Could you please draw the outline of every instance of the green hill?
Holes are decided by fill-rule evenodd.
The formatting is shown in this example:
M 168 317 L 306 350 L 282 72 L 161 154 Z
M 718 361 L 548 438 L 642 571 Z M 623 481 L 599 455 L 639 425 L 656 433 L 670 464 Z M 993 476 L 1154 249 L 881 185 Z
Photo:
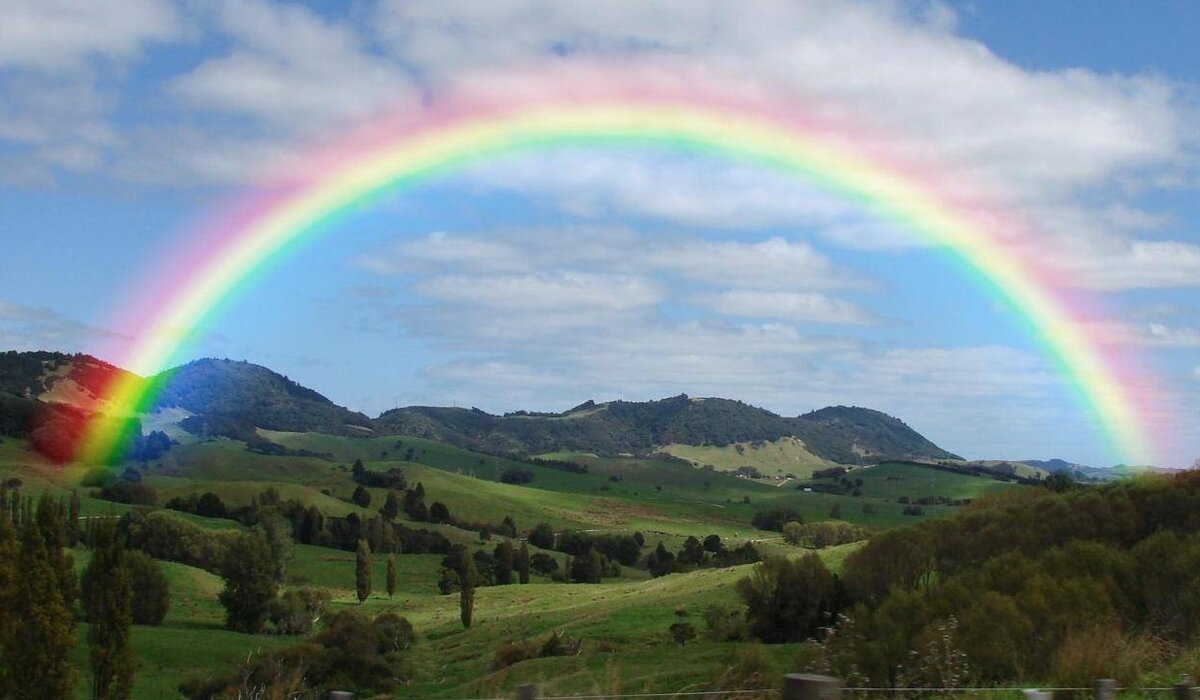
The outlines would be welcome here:
M 790 419 L 740 401 L 717 398 L 694 398 L 682 395 L 656 401 L 595 403 L 590 401 L 566 412 L 555 414 L 519 412 L 496 416 L 477 409 L 421 407 L 398 408 L 384 413 L 375 421 L 380 431 L 430 438 L 485 452 L 536 454 L 559 452 L 587 452 L 605 455 L 646 454 L 669 445 L 721 447 L 743 443 L 764 443 L 792 437 L 801 441 L 805 450 L 820 461 L 861 464 L 900 459 L 958 459 L 906 426 L 902 421 L 877 411 L 854 407 L 831 407 Z
M 156 403 L 160 407 L 179 407 L 196 414 L 234 419 L 255 427 L 287 431 L 316 431 L 334 434 L 359 434 L 371 431 L 372 423 L 368 417 L 336 405 L 324 396 L 264 367 L 245 362 L 211 359 L 201 359 L 168 371 L 155 380 L 162 381 L 164 388 Z

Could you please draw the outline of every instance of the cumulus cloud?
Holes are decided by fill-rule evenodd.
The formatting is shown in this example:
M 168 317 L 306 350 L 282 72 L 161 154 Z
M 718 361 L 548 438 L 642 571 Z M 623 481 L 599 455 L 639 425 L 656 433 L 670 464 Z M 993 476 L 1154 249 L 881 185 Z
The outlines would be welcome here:
M 414 290 L 420 295 L 443 302 L 457 302 L 490 308 L 528 311 L 585 310 L 589 309 L 620 310 L 636 309 L 657 303 L 663 298 L 659 284 L 644 278 L 572 272 L 523 275 L 482 277 L 458 275 L 433 277 L 416 285 Z
M 127 59 L 137 56 L 147 43 L 174 40 L 182 34 L 181 22 L 173 3 L 163 0 L 110 0 L 103 2 L 74 2 L 70 0 L 41 0 L 34 2 L 19 0 L 4 0 L 0 5 L 0 14 L 4 19 L 4 41 L 0 43 L 0 67 L 27 69 L 54 72 L 78 70 L 88 58 Z
M 210 110 L 259 119 L 269 128 L 289 128 L 303 131 L 367 115 L 384 105 L 409 101 L 413 95 L 412 85 L 401 67 L 369 52 L 366 38 L 349 23 L 327 20 L 301 5 L 270 4 L 261 0 L 226 0 L 217 5 L 216 24 L 232 40 L 234 48 L 226 55 L 211 58 L 170 83 L 170 92 L 199 111 Z
M 817 293 L 769 292 L 742 289 L 726 291 L 714 294 L 701 296 L 700 302 L 718 313 L 734 316 L 836 324 L 871 325 L 879 322 L 875 315 L 854 303 Z

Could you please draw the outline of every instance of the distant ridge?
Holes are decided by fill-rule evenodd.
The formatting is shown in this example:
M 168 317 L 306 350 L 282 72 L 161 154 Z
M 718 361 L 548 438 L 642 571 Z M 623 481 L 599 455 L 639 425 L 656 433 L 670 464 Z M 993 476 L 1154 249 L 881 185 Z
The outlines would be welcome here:
M 895 459 L 916 460 L 956 460 L 961 458 L 938 447 L 898 419 L 870 409 L 843 406 L 826 408 L 797 417 L 784 417 L 740 401 L 718 398 L 693 398 L 682 395 L 655 401 L 639 402 L 616 401 L 600 404 L 589 401 L 559 415 L 519 411 L 498 416 L 476 409 L 413 406 L 388 410 L 375 421 L 380 432 L 426 437 L 481 451 L 532 454 L 566 451 L 605 454 L 649 454 L 658 447 L 671 444 L 723 446 L 738 443 L 767 442 L 790 436 L 801 440 L 812 454 L 829 461 L 847 464 L 862 464 Z
M 563 413 L 513 412 L 497 416 L 478 409 L 414 406 L 391 409 L 375 419 L 337 405 L 321 394 L 267 368 L 244 361 L 201 359 L 162 373 L 165 386 L 155 407 L 182 409 L 196 418 L 182 424 L 185 429 L 244 439 L 258 428 L 290 432 L 314 432 L 341 435 L 390 434 L 423 437 L 493 454 L 534 455 L 555 452 L 588 452 L 605 455 L 633 454 L 649 456 L 668 445 L 723 446 L 774 441 L 784 438 L 799 439 L 810 453 L 823 460 L 845 464 L 866 464 L 891 460 L 933 461 L 962 459 L 935 445 L 895 417 L 868 408 L 835 406 L 788 418 L 737 400 L 678 396 L 643 402 L 617 401 L 598 403 L 588 400 Z M 104 410 L 95 404 L 104 384 L 123 370 L 83 354 L 0 352 L 0 394 L 18 397 L 26 414 L 29 402 L 52 403 L 87 410 Z

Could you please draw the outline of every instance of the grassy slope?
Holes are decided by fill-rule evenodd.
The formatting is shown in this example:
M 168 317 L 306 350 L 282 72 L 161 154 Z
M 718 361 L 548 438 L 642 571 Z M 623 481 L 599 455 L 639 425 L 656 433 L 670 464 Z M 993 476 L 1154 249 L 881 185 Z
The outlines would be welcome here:
M 917 498 L 933 488 L 957 498 L 1011 485 L 899 464 L 853 471 L 872 499 L 826 496 L 661 461 L 567 456 L 590 467 L 586 476 L 476 454 L 432 442 L 407 439 L 399 449 L 394 438 L 356 439 L 303 434 L 270 434 L 277 443 L 336 455 L 333 462 L 314 458 L 268 457 L 246 452 L 241 445 L 223 440 L 178 446 L 147 478 L 166 497 L 211 489 L 231 503 L 244 502 L 268 485 L 333 512 L 366 512 L 345 502 L 354 486 L 345 465 L 360 457 L 373 469 L 402 466 L 411 482 L 422 481 L 429 501 L 442 500 L 463 517 L 494 522 L 511 513 L 523 530 L 544 519 L 560 527 L 646 532 L 651 545 L 665 539 L 674 549 L 685 535 L 716 533 L 731 539 L 756 539 L 764 550 L 796 553 L 773 534 L 753 531 L 747 523 L 755 510 L 766 505 L 789 505 L 811 520 L 825 518 L 833 502 L 841 502 L 845 518 L 878 528 L 909 521 L 894 499 L 902 494 Z M 702 629 L 701 612 L 708 603 L 736 603 L 733 585 L 749 569 L 707 570 L 649 580 L 643 572 L 589 586 L 542 583 L 480 590 L 475 627 L 463 633 L 457 619 L 457 597 L 437 595 L 435 585 L 440 559 L 436 554 L 399 556 L 400 590 L 391 601 L 382 593 L 385 559 L 377 556 L 373 565 L 376 592 L 362 608 L 373 614 L 392 608 L 409 617 L 423 637 L 410 654 L 417 681 L 402 694 L 412 697 L 464 697 L 510 691 L 519 682 L 539 680 L 544 692 L 671 691 L 704 683 L 714 676 L 732 652 L 734 645 L 699 641 L 682 649 L 670 642 L 667 631 L 679 606 L 689 611 L 688 620 Z M 276 637 L 238 635 L 222 630 L 223 613 L 215 599 L 221 582 L 208 573 L 175 564 L 165 564 L 172 586 L 173 609 L 163 627 L 135 629 L 135 645 L 142 664 L 135 698 L 168 698 L 183 679 L 212 671 L 225 672 L 252 651 L 295 641 Z M 353 553 L 297 545 L 288 584 L 328 589 L 337 605 L 355 605 Z M 508 637 L 541 638 L 555 628 L 585 640 L 583 656 L 529 661 L 495 673 L 488 666 L 495 646 Z M 82 469 L 50 466 L 12 440 L 0 443 L 0 477 L 19 476 L 30 489 L 76 490 Z M 533 471 L 535 482 L 524 487 L 498 483 L 499 474 L 513 466 Z M 84 514 L 118 514 L 128 507 L 83 497 Z M 446 526 L 432 526 L 459 542 L 489 549 L 496 543 L 480 544 L 474 534 Z M 780 672 L 787 670 L 797 648 L 785 646 L 770 649 Z M 238 527 L 234 522 L 181 516 L 209 527 Z M 863 515 L 858 503 L 870 500 L 882 511 L 876 515 Z M 80 626 L 77 659 L 85 662 L 85 626 Z M 847 549 L 823 552 L 836 566 Z M 373 507 L 381 506 L 385 493 L 375 490 Z M 929 516 L 949 512 L 949 508 L 925 508 Z M 414 462 L 401 461 L 410 446 Z
M 668 445 L 661 447 L 661 451 L 692 462 L 698 466 L 709 465 L 720 471 L 733 471 L 742 466 L 752 466 L 770 477 L 783 477 L 790 474 L 799 478 L 808 478 L 814 470 L 829 466 L 833 463 L 811 454 L 797 438 L 782 438 L 776 441 L 755 443 L 738 443 L 721 447 L 713 446 Z

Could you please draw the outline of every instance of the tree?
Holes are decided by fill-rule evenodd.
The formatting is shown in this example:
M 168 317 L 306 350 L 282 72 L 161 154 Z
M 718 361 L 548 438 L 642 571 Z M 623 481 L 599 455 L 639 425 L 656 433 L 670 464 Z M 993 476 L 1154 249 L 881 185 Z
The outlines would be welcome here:
M 371 551 L 366 539 L 360 539 L 357 546 L 356 555 L 356 592 L 360 604 L 368 598 L 371 592 L 372 583 L 371 578 Z
M 450 511 L 446 505 L 440 502 L 434 502 L 429 509 L 429 518 L 436 523 L 451 523 Z
M 394 596 L 396 590 L 397 578 L 396 564 L 394 554 L 389 554 L 387 559 L 386 582 L 386 589 L 389 599 Z
M 388 493 L 384 506 L 380 512 L 385 519 L 390 521 L 395 519 L 399 514 L 401 510 L 401 499 L 396 490 L 392 489 Z
M 514 566 L 514 551 L 511 541 L 505 540 L 496 546 L 494 553 L 494 564 L 496 585 L 507 585 L 512 583 L 512 573 Z
M 231 630 L 248 633 L 257 633 L 262 630 L 269 608 L 277 593 L 270 547 L 261 533 L 256 532 L 238 536 L 230 545 L 222 567 L 226 585 L 218 598 L 226 610 L 226 626 Z
M 831 519 L 839 520 L 842 516 L 842 512 L 840 502 L 835 501 L 830 508 L 829 515 Z
M 669 631 L 672 637 L 676 643 L 682 646 L 696 637 L 697 633 L 693 624 L 686 622 L 676 622 L 670 626 Z
M 671 573 L 675 566 L 675 555 L 668 551 L 660 540 L 655 550 L 646 556 L 645 563 L 652 576 L 657 577 Z
M 572 580 L 579 583 L 600 583 L 607 565 L 605 558 L 596 549 L 591 548 L 584 554 L 575 558 L 568 570 Z
M 747 607 L 746 615 L 751 634 L 766 643 L 796 642 L 814 636 L 822 627 L 832 624 L 836 616 L 838 600 L 836 580 L 816 554 L 810 554 L 794 562 L 782 556 L 769 556 L 756 566 L 751 576 L 738 581 L 737 589 Z
M 705 551 L 700 540 L 693 536 L 689 536 L 684 543 L 676 560 L 682 564 L 693 566 L 699 566 L 704 563 Z
M 354 491 L 352 497 L 352 502 L 361 507 L 365 508 L 369 507 L 371 500 L 371 493 L 364 487 L 359 484 Z
M 168 581 L 157 562 L 142 551 L 128 551 L 124 557 L 131 576 L 133 593 L 132 610 L 132 620 L 135 625 L 144 625 L 155 626 L 160 625 L 169 609 L 170 601 Z
M 472 622 L 475 599 L 475 590 L 478 578 L 478 574 L 472 557 L 465 548 L 459 548 L 456 552 L 457 556 L 456 567 L 459 580 L 460 604 L 460 618 L 464 628 L 470 628 Z
M 115 526 L 110 523 L 103 523 L 96 528 L 91 559 L 83 574 L 85 595 L 84 604 L 89 624 L 87 635 L 91 673 L 91 697 L 95 700 L 126 700 L 131 694 L 136 665 L 130 640 L 130 630 L 132 623 L 133 590 L 131 572 L 125 558 L 125 552 L 117 538 Z
M 553 528 L 548 523 L 539 523 L 530 532 L 528 536 L 528 542 L 537 547 L 544 549 L 554 549 L 555 535 Z
M 269 515 L 261 518 L 254 529 L 262 534 L 270 549 L 273 574 L 277 583 L 282 584 L 286 579 L 286 566 L 294 554 L 294 543 L 292 535 L 290 522 L 272 511 Z
M 4 487 L 0 485 L 0 610 L 15 611 L 17 578 L 18 574 L 17 563 L 19 552 L 17 537 L 11 521 L 13 514 L 9 508 L 9 496 Z M 17 616 L 13 614 L 0 614 L 0 697 L 5 698 L 11 697 L 10 676 L 12 672 L 7 661 L 12 658 L 15 642 L 14 635 Z
M 782 530 L 783 538 L 788 544 L 795 545 L 800 545 L 806 532 L 805 526 L 799 522 L 791 521 L 783 526 Z
M 715 534 L 711 534 L 704 539 L 703 544 L 703 549 L 707 552 L 715 554 L 719 554 L 724 550 L 724 546 L 719 535 Z
M 530 554 L 527 543 L 522 542 L 517 558 L 517 565 L 520 584 L 528 584 L 530 580 L 530 571 L 531 565 L 530 558 Z
M 9 687 L 15 691 L 17 697 L 32 700 L 58 700 L 73 696 L 77 675 L 69 656 L 74 646 L 74 620 L 68 598 L 63 597 L 63 586 L 58 569 L 59 555 L 49 549 L 39 525 L 33 518 L 26 516 L 22 518 L 22 530 L 15 595 L 15 604 L 20 626 L 19 636 L 13 640 L 8 658 Z M 44 499 L 38 510 L 40 515 L 45 503 Z

